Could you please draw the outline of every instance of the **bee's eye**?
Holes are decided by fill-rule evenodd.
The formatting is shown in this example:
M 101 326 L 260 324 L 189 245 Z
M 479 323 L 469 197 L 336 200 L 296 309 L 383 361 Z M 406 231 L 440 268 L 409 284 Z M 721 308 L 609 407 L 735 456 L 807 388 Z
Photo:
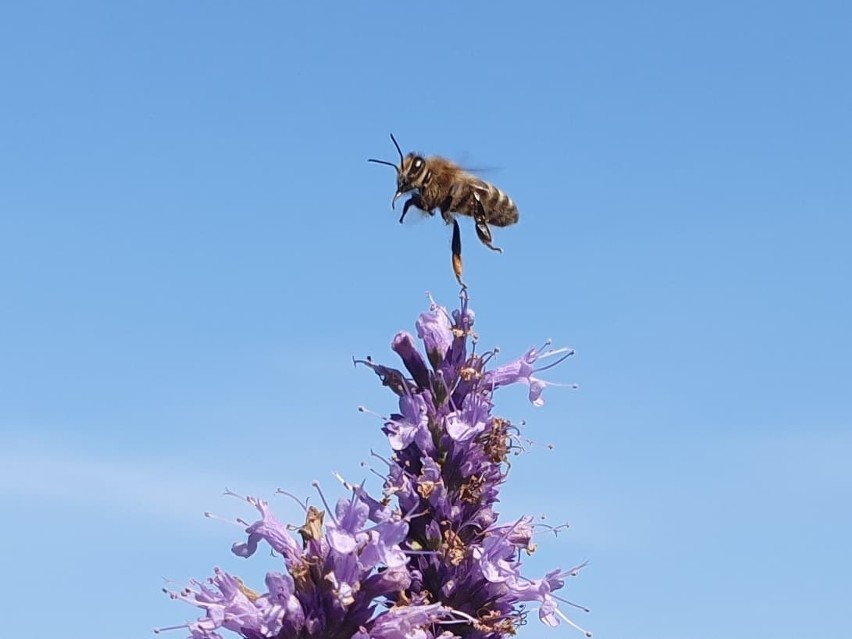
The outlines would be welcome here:
M 419 169 L 423 164 L 423 163 L 422 159 L 418 158 L 414 160 L 413 165 L 413 169 Z

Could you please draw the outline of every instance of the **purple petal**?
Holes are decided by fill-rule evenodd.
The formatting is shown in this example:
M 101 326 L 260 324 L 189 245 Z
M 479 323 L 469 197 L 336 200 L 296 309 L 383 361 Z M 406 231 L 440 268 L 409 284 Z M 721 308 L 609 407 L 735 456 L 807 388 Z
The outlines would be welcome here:
M 443 360 L 454 339 L 451 322 L 444 307 L 437 307 L 432 310 L 422 313 L 416 321 L 417 336 L 423 341 L 429 361 L 436 370 Z
M 392 341 L 391 347 L 401 358 L 405 366 L 420 389 L 426 389 L 430 388 L 430 378 L 429 371 L 421 354 L 416 348 L 413 336 L 406 332 L 399 332 Z
M 249 526 L 246 530 L 249 535 L 246 543 L 240 543 L 232 545 L 232 553 L 242 557 L 248 557 L 255 553 L 259 540 L 265 540 L 275 550 L 284 555 L 287 560 L 291 562 L 297 561 L 301 556 L 301 550 L 287 530 L 272 514 L 267 502 L 250 497 L 246 499 L 261 513 L 261 519 Z

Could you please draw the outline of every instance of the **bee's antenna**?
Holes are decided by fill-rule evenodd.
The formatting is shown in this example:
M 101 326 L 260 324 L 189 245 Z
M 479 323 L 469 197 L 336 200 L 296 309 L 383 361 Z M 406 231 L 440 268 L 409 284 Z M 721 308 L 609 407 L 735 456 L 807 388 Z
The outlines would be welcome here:
M 402 164 L 404 157 L 399 145 L 396 140 L 393 134 L 391 132 L 390 137 L 394 144 L 397 150 L 400 157 L 401 163 Z
M 370 162 L 387 165 L 393 167 L 399 174 L 404 157 L 400 147 L 395 138 L 392 132 L 390 135 L 391 139 L 395 146 L 399 154 L 401 162 L 399 166 L 387 161 L 376 159 L 369 159 L 368 161 Z
M 399 174 L 399 167 L 393 163 L 377 159 L 368 159 L 368 162 L 370 162 L 387 165 L 393 167 Z

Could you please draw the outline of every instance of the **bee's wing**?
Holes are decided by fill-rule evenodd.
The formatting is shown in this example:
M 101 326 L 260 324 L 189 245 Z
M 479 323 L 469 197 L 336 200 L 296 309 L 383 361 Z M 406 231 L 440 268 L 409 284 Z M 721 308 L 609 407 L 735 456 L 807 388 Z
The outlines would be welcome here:
M 477 176 L 492 175 L 496 173 L 499 173 L 501 169 L 497 167 L 480 166 L 474 167 L 462 166 L 463 170 L 473 175 Z
M 471 174 L 479 176 L 488 175 L 497 173 L 501 170 L 499 167 L 491 166 L 484 166 L 476 164 L 474 159 L 474 166 L 468 166 L 469 157 L 469 153 L 463 153 L 458 156 L 457 164 L 459 168 Z

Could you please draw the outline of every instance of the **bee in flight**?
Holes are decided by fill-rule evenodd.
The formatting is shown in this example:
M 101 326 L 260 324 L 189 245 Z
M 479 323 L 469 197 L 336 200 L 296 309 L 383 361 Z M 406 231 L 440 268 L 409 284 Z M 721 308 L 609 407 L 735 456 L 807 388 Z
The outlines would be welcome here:
M 414 206 L 429 215 L 434 215 L 436 209 L 440 211 L 445 223 L 453 225 L 452 250 L 452 264 L 455 275 L 462 288 L 466 287 L 461 278 L 462 272 L 460 229 L 454 214 L 466 215 L 473 218 L 477 235 L 481 242 L 494 251 L 502 253 L 502 249 L 493 245 L 490 225 L 504 227 L 518 222 L 519 215 L 516 205 L 508 195 L 493 185 L 476 177 L 449 160 L 436 156 L 425 157 L 414 153 L 404 155 L 392 133 L 391 139 L 400 157 L 400 165 L 377 159 L 369 159 L 370 162 L 391 166 L 397 171 L 397 189 L 392 200 L 392 209 L 401 196 L 412 191 L 416 192 L 404 203 L 399 221 L 402 223 L 410 207 Z

